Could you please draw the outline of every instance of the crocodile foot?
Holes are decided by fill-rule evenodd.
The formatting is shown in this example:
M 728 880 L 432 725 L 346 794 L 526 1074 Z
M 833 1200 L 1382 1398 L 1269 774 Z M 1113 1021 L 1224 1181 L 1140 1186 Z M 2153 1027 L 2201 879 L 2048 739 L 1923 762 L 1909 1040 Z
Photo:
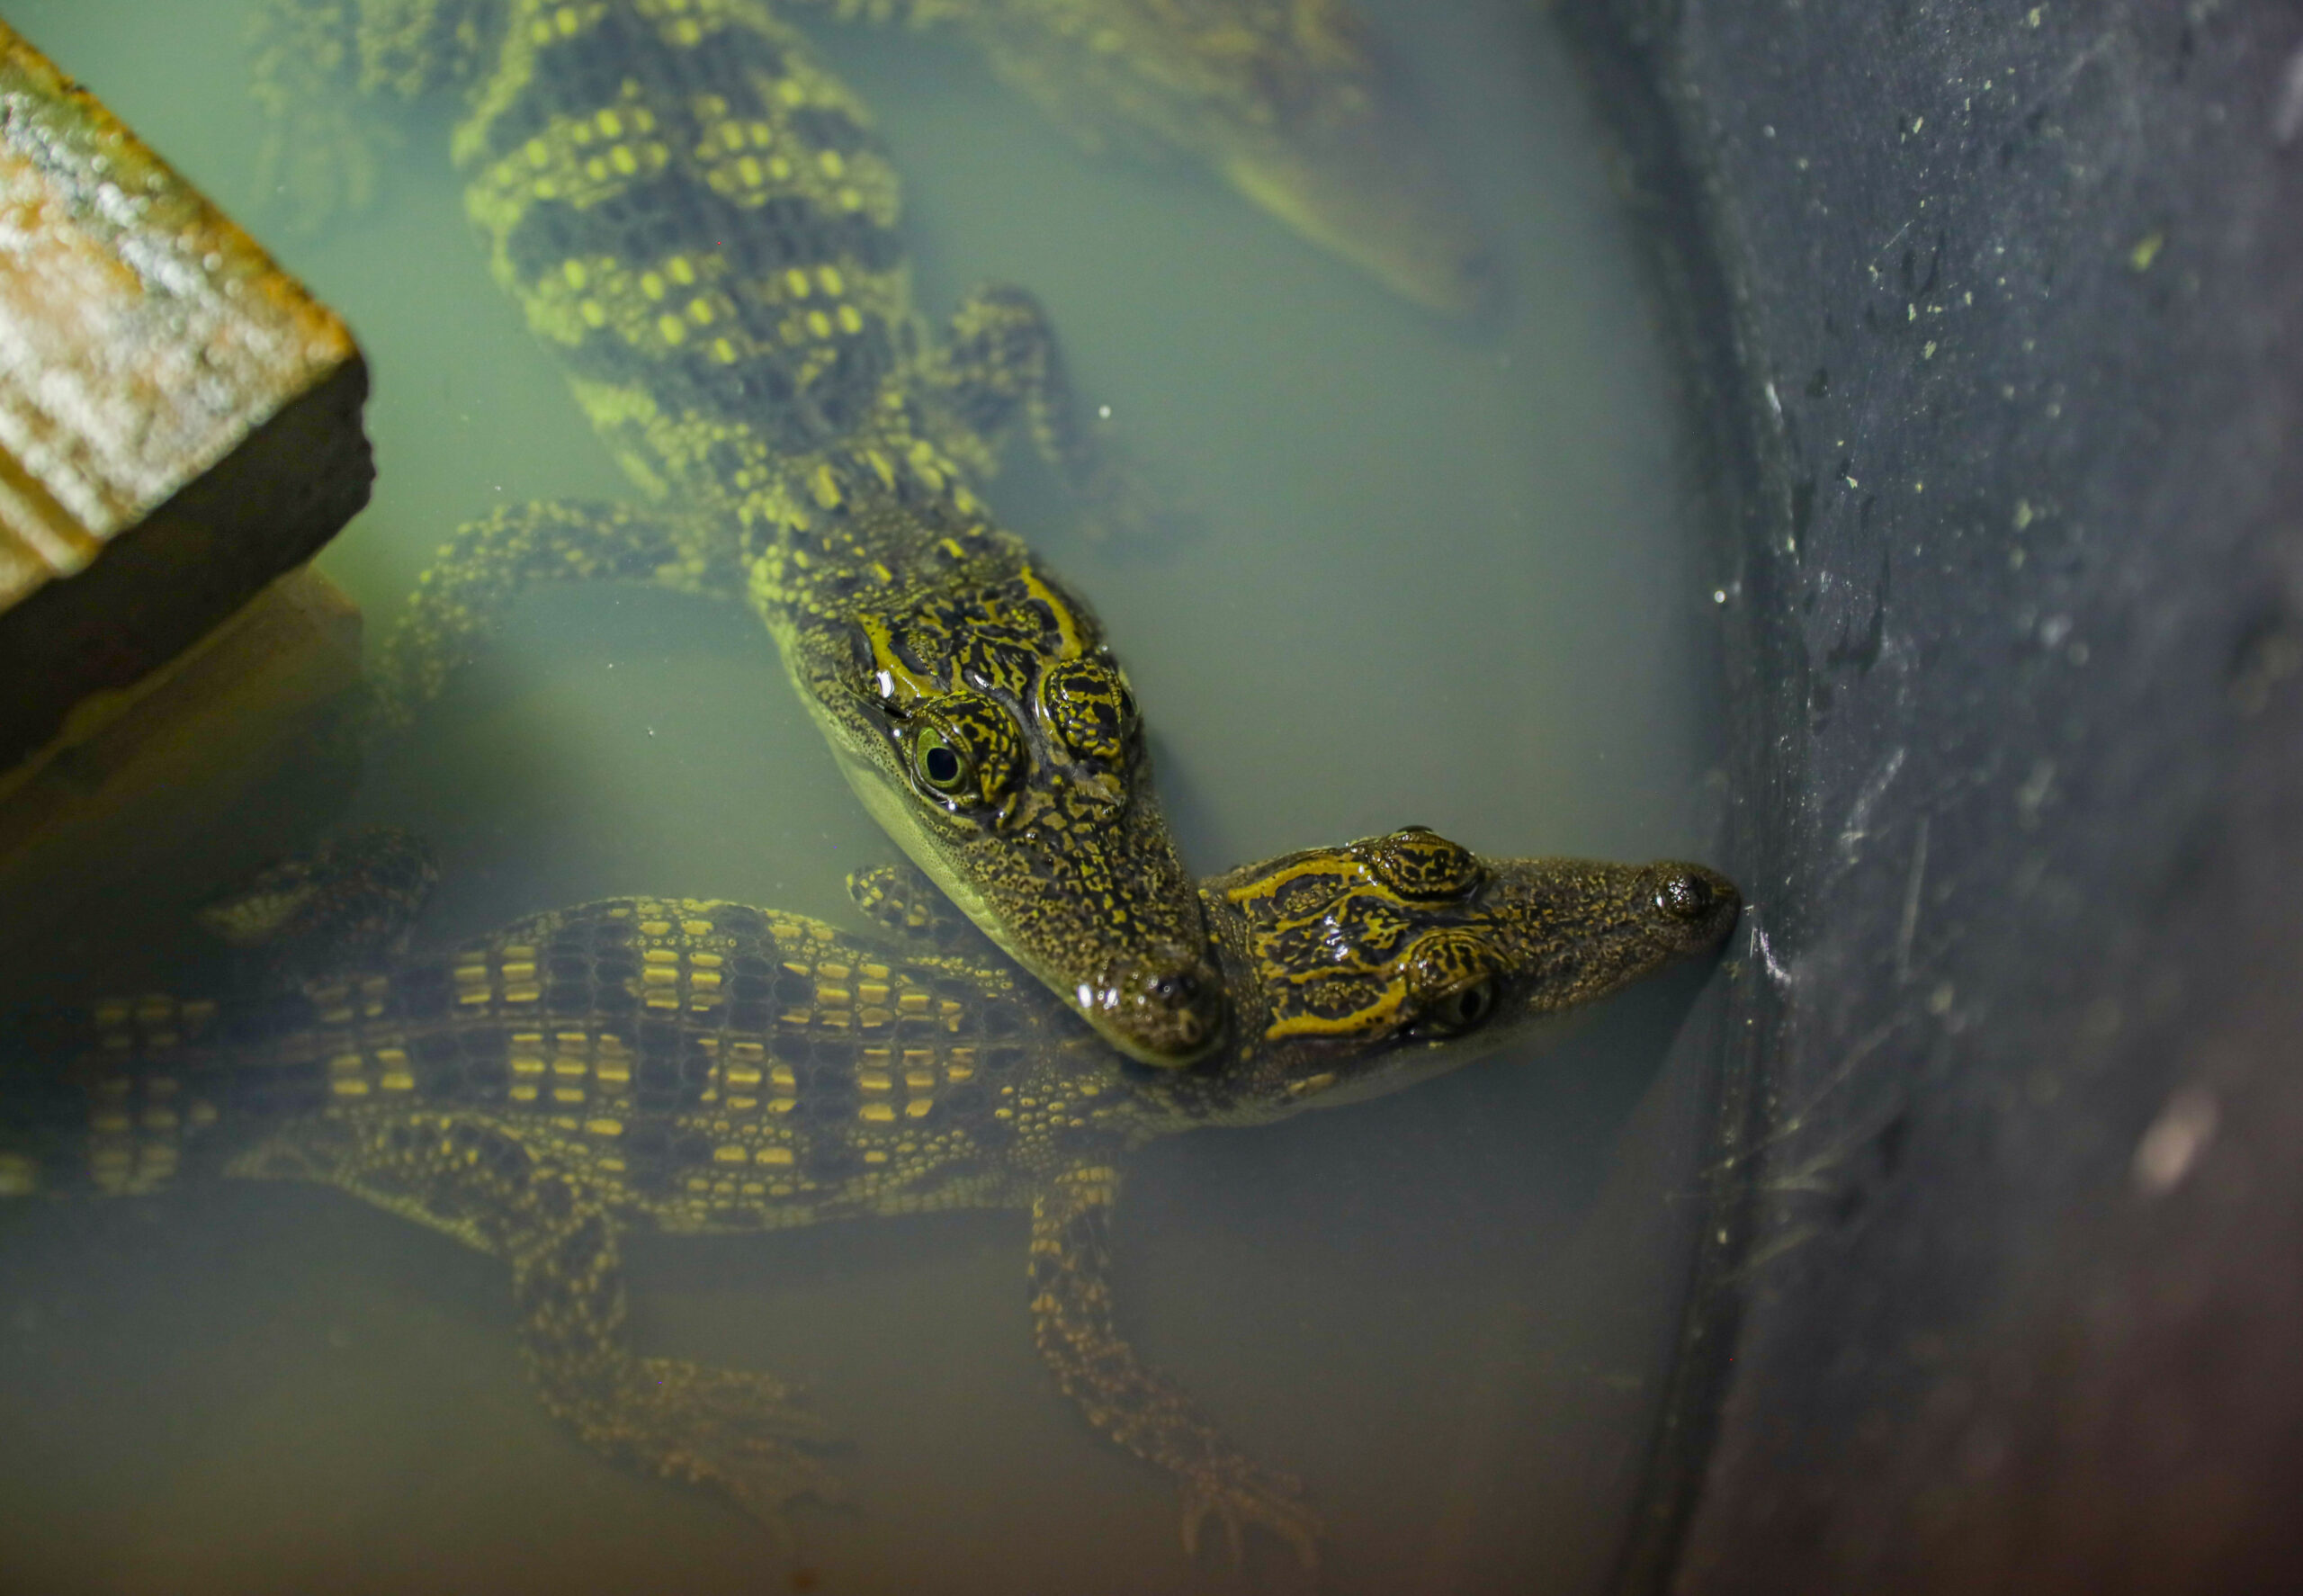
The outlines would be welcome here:
M 835 1506 L 845 1499 L 838 1484 L 803 1448 L 821 1448 L 832 1439 L 821 1421 L 799 1404 L 792 1387 L 766 1374 L 704 1366 L 679 1359 L 639 1358 L 611 1403 L 585 1403 L 566 1413 L 587 1443 L 669 1478 L 719 1490 L 783 1540 L 789 1541 L 788 1509 L 804 1500 Z
M 1206 1522 L 1213 1518 L 1224 1530 L 1234 1567 L 1245 1566 L 1245 1530 L 1250 1524 L 1260 1525 L 1288 1544 L 1307 1574 L 1317 1571 L 1317 1542 L 1323 1528 L 1317 1515 L 1302 1501 L 1298 1485 L 1292 1478 L 1259 1467 L 1240 1457 L 1223 1460 L 1227 1466 L 1189 1475 L 1181 1482 L 1183 1544 L 1187 1555 L 1196 1557 Z

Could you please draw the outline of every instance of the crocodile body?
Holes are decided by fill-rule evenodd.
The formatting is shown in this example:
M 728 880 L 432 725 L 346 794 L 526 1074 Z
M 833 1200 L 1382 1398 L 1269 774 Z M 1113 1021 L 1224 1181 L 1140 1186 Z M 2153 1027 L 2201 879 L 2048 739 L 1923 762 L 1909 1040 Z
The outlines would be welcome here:
M 969 300 L 939 341 L 919 322 L 900 237 L 898 179 L 860 104 L 757 0 L 279 0 L 259 77 L 284 128 L 341 112 L 345 87 L 405 94 L 460 82 L 469 104 L 451 147 L 495 275 L 561 363 L 578 402 L 650 501 L 644 506 L 530 504 L 463 529 L 443 551 L 374 674 L 385 721 L 404 722 L 526 585 L 608 577 L 751 600 L 855 791 L 901 846 L 1008 954 L 1137 1060 L 1178 1066 L 1213 1046 L 1223 1026 L 1220 979 L 1204 958 L 1196 901 L 1160 811 L 1134 697 L 1091 611 L 991 516 L 974 490 L 1006 433 L 1026 429 L 1098 511 L 1129 514 L 1126 480 L 1089 440 L 1044 318 L 1021 290 L 989 289 Z M 327 121 L 301 143 L 330 148 Z
M 615 1238 L 635 1227 L 684 1233 L 775 1228 L 963 1207 L 1016 1208 L 1031 1215 L 1030 1304 L 1035 1342 L 1061 1387 L 1100 1431 L 1177 1479 L 1189 1543 L 1205 1520 L 1266 1526 L 1311 1557 L 1317 1524 L 1289 1483 L 1237 1451 L 1167 1380 L 1141 1364 L 1118 1331 L 1108 1278 L 1108 1220 L 1126 1153 L 1153 1137 L 1203 1126 L 1250 1125 L 1402 1086 L 1523 1036 L 1530 1027 L 1719 943 L 1738 910 L 1734 887 L 1698 866 L 1481 860 L 1431 833 L 1413 829 L 1240 870 L 1205 883 L 1205 904 L 1241 1023 L 1222 1053 L 1189 1071 L 1149 1071 L 1126 1061 L 989 947 L 941 952 L 734 903 L 628 898 L 535 917 L 455 952 L 311 980 L 258 1003 L 148 997 L 51 1022 L 38 1045 L 66 1071 L 0 1077 L 0 1193 L 148 1193 L 202 1172 L 303 1179 L 335 1185 L 503 1258 L 512 1268 L 528 1359 L 550 1405 L 593 1444 L 666 1475 L 713 1485 L 768 1521 L 823 1484 L 805 1443 L 820 1434 L 772 1377 L 638 1357 L 628 1345 Z M 871 898 L 889 923 L 923 925 L 922 887 Z

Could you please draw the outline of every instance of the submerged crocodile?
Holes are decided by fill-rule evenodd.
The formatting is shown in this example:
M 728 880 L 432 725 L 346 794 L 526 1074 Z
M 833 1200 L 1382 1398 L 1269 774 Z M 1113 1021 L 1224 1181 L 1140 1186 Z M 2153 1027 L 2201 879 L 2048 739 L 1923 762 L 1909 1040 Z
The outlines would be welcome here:
M 1481 309 L 1494 295 L 1492 265 L 1465 205 L 1421 129 L 1397 68 L 1345 0 L 788 0 L 850 20 L 962 30 L 981 48 L 994 70 L 1091 150 L 1112 146 L 1155 157 L 1172 154 L 1205 163 L 1249 200 L 1417 303 L 1452 315 Z
M 1087 148 L 1200 161 L 1266 211 L 1420 305 L 1455 316 L 1491 305 L 1497 289 L 1491 257 L 1462 198 L 1427 137 L 1395 63 L 1346 0 L 784 0 L 784 8 L 877 25 L 958 31 L 973 40 L 997 73 Z M 316 64 L 332 75 L 409 97 L 469 67 L 503 0 L 265 0 L 258 34 L 271 45 L 273 98 Z M 374 180 L 364 141 L 338 121 L 276 151 L 271 168 L 309 218 L 363 195 Z M 587 9 L 574 3 L 536 8 L 544 15 Z M 698 17 L 720 9 L 710 0 L 694 0 Z
M 1101 1433 L 1177 1480 L 1187 1548 L 1212 1518 L 1238 1543 L 1245 1526 L 1261 1524 L 1312 1559 L 1319 1526 L 1293 1484 L 1240 1452 L 1121 1335 L 1109 1280 L 1109 1219 L 1127 1153 L 1155 1137 L 1204 1126 L 1248 1125 L 1395 1089 L 1528 1036 L 1540 1025 L 1722 941 L 1740 908 L 1732 884 L 1698 865 L 1483 859 L 1428 830 L 1410 829 L 1350 845 L 1290 855 L 1205 882 L 1206 917 L 1240 1021 L 1223 1051 L 1188 1071 L 1148 1071 L 1122 1058 L 990 948 L 935 952 L 737 903 L 631 898 L 540 915 L 450 954 L 315 979 L 261 1003 L 154 998 L 109 1003 L 46 1033 L 40 1050 L 67 1071 L 0 1075 L 0 1194 L 147 1193 L 203 1172 L 325 1182 L 449 1233 L 510 1265 L 527 1361 L 549 1406 L 592 1445 L 664 1475 L 715 1487 L 770 1524 L 827 1484 L 808 1446 L 824 1431 L 772 1376 L 640 1355 L 627 1337 L 617 1238 L 625 1231 L 732 1232 L 977 1206 L 1029 1213 L 1029 1308 L 1035 1344 L 1060 1387 Z M 933 892 L 884 877 L 858 897 L 890 926 L 933 926 Z
M 613 578 L 751 600 L 856 794 L 901 847 L 1001 948 L 1138 1061 L 1177 1067 L 1213 1047 L 1223 1029 L 1222 982 L 1205 958 L 1196 899 L 1159 809 L 1134 698 L 1093 614 L 990 515 L 969 484 L 992 471 L 999 440 L 1025 428 L 1098 514 L 1135 515 L 1129 480 L 1090 439 L 1044 316 L 1021 290 L 987 289 L 965 302 L 940 343 L 919 326 L 898 231 L 898 181 L 861 105 L 757 0 L 276 0 L 258 79 L 282 118 L 339 112 L 345 87 L 414 94 L 435 84 L 462 83 L 470 107 L 451 144 L 496 276 L 561 360 L 578 400 L 650 501 L 643 505 L 524 504 L 460 530 L 425 578 L 374 674 L 382 720 L 403 722 L 529 582 Z

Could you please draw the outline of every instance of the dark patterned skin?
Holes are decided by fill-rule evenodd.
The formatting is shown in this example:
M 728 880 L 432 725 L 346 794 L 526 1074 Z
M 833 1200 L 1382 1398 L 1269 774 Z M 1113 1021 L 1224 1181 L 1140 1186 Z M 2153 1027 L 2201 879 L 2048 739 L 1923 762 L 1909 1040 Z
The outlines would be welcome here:
M 1251 1125 L 1400 1088 L 1528 1036 L 1538 1024 L 1721 943 L 1741 903 L 1726 880 L 1694 865 L 1481 859 L 1429 832 L 1412 830 L 1235 871 L 1205 883 L 1206 913 L 1240 1021 L 1222 1051 L 1187 1071 L 1150 1071 L 1122 1059 L 1019 971 L 981 945 L 945 953 L 732 903 L 626 898 L 535 917 L 453 953 L 315 980 L 262 1003 L 144 997 L 50 1019 L 29 1032 L 31 1051 L 67 1070 L 0 1071 L 0 1195 L 151 1192 L 200 1172 L 333 1184 L 504 1259 L 512 1267 L 527 1358 L 549 1405 L 592 1444 L 661 1475 L 714 1486 L 768 1522 L 827 1485 L 808 1447 L 824 1433 L 773 1378 L 636 1355 L 626 1334 L 616 1236 L 634 1227 L 684 1233 L 765 1229 L 972 1206 L 1029 1213 L 1029 1304 L 1035 1343 L 1060 1386 L 1105 1436 L 1171 1475 L 1182 1493 L 1187 1546 L 1213 1517 L 1232 1540 L 1259 1523 L 1312 1559 L 1319 1526 L 1292 1484 L 1234 1448 L 1175 1385 L 1138 1359 L 1119 1330 L 1109 1278 L 1109 1218 L 1126 1154 L 1154 1137 L 1204 1126 Z M 951 928 L 918 878 L 878 872 L 858 895 L 878 919 L 920 932 Z
M 436 84 L 461 83 L 470 106 L 451 143 L 495 275 L 563 363 L 577 399 L 650 502 L 641 506 L 528 504 L 463 529 L 443 551 L 373 672 L 382 722 L 402 725 L 528 583 L 608 578 L 751 600 L 856 794 L 901 846 L 1002 948 L 1138 1061 L 1178 1067 L 1214 1045 L 1223 1028 L 1221 978 L 1203 956 L 1197 904 L 1159 808 L 1134 700 L 1092 613 L 991 516 L 970 484 L 991 471 L 1002 436 L 1026 430 L 1098 516 L 1134 517 L 1130 480 L 1089 441 L 1044 317 L 1021 290 L 986 289 L 963 306 L 939 343 L 918 323 L 898 232 L 898 180 L 859 103 L 755 0 L 275 0 L 258 73 L 264 99 L 299 157 L 323 163 L 341 148 L 345 90 L 413 94 Z

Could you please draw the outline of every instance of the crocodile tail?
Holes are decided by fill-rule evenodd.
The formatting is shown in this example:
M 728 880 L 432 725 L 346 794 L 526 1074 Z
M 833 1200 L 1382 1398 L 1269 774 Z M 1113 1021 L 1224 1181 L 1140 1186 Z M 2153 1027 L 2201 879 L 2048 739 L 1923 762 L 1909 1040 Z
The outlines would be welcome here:
M 106 999 L 83 1008 L 54 1008 L 10 1017 L 0 1035 L 0 1197 L 81 1191 L 127 1196 L 171 1185 L 195 1156 L 220 1144 L 220 1131 L 237 1125 L 273 1122 L 320 1107 L 327 1097 L 326 1064 L 305 993 L 286 991 L 257 998 L 229 1000 L 157 993 Z

